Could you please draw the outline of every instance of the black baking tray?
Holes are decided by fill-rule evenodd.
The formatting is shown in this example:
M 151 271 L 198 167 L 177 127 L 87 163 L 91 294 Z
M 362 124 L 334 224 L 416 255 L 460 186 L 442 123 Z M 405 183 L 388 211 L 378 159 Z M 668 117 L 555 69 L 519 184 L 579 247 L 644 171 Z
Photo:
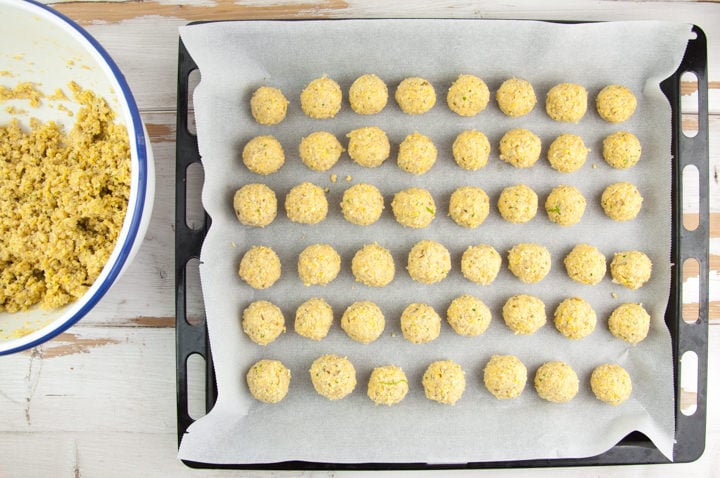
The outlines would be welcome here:
M 672 339 L 675 386 L 675 432 L 674 463 L 690 462 L 700 458 L 705 448 L 707 396 L 709 237 L 709 192 L 707 40 L 701 28 L 693 26 L 695 38 L 689 41 L 684 57 L 677 71 L 662 83 L 661 87 L 672 107 L 672 205 L 671 290 L 665 317 Z M 188 167 L 201 161 L 196 137 L 189 129 L 191 74 L 198 68 L 180 39 L 178 62 L 176 157 L 175 270 L 176 317 L 177 405 L 178 445 L 193 420 L 188 413 L 188 358 L 195 353 L 205 359 L 205 408 L 209 411 L 215 403 L 217 392 L 212 355 L 205 321 L 188 321 L 187 301 L 189 286 L 187 277 L 188 265 L 193 259 L 199 259 L 203 240 L 210 226 L 211 219 L 206 213 L 200 228 L 192 228 L 186 223 Z M 263 463 L 218 464 L 183 461 L 187 466 L 195 468 L 289 470 L 349 470 L 466 469 L 651 464 L 671 463 L 645 435 L 634 431 L 605 453 L 591 457 L 568 459 L 536 459 L 532 460 L 446 464 L 408 463 L 333 463 L 298 461 Z M 694 165 L 699 173 L 699 225 L 693 231 L 683 227 L 683 170 L 688 165 Z M 682 264 L 693 258 L 699 265 L 699 307 L 697 320 L 689 324 L 683 318 Z M 697 79 L 698 92 L 697 133 L 693 138 L 682 133 L 681 78 L 685 73 L 692 73 Z M 690 351 L 697 355 L 697 408 L 691 416 L 681 413 L 681 356 Z

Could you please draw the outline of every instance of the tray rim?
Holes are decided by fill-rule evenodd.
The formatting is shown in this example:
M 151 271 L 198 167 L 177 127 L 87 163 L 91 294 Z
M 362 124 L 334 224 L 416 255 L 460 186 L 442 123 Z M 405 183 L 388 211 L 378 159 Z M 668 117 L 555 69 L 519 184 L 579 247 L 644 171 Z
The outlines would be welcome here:
M 707 354 L 709 306 L 708 299 L 709 247 L 709 185 L 707 42 L 705 32 L 694 24 L 691 29 L 697 37 L 689 41 L 682 61 L 675 73 L 660 84 L 672 107 L 671 119 L 672 137 L 671 150 L 674 160 L 672 164 L 671 286 L 665 320 L 672 337 L 675 396 L 676 441 L 673 461 L 668 460 L 643 433 L 632 432 L 606 452 L 591 457 L 575 458 L 473 462 L 449 464 L 407 463 L 331 463 L 294 460 L 270 463 L 220 464 L 181 460 L 186 466 L 193 468 L 273 470 L 426 470 L 549 467 L 682 463 L 694 462 L 703 454 L 705 447 L 707 396 Z M 211 219 L 206 213 L 201 228 L 191 229 L 185 222 L 187 205 L 185 191 L 188 166 L 201 162 L 196 136 L 190 133 L 188 122 L 189 76 L 198 68 L 179 37 L 178 60 L 176 158 L 175 260 L 177 420 L 178 447 L 186 430 L 195 420 L 189 416 L 187 405 L 187 359 L 195 353 L 205 359 L 205 405 L 208 412 L 214 404 L 217 394 L 212 356 L 205 321 L 194 326 L 186 321 L 186 266 L 190 260 L 199 258 L 202 241 L 210 227 Z M 698 134 L 693 137 L 684 136 L 681 129 L 680 82 L 684 73 L 695 74 L 698 84 Z M 680 368 L 682 355 L 690 350 L 698 355 L 697 409 L 693 415 L 684 415 L 680 408 Z M 682 264 L 689 259 L 695 259 L 699 265 L 699 308 L 697 322 L 690 324 L 682 319 Z M 682 172 L 687 165 L 694 165 L 699 171 L 699 226 L 691 232 L 682 225 L 683 198 Z M 341 21 L 345 19 L 274 19 L 279 22 L 314 21 Z M 597 23 L 593 22 L 563 22 L 549 20 L 550 23 Z M 261 20 L 218 20 L 223 21 L 265 21 Z M 471 21 L 487 21 L 487 19 L 465 19 Z M 201 21 L 188 24 L 215 23 Z M 544 20 L 517 20 L 522 21 L 548 21 Z

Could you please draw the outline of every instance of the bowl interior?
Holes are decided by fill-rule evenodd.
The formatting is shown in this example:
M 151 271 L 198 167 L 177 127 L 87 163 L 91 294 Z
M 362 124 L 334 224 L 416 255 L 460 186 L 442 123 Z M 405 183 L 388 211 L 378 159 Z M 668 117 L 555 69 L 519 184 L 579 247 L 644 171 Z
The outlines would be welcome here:
M 80 27 L 46 7 L 35 3 L 13 0 L 0 0 L 0 41 L 4 45 L 0 54 L 0 85 L 12 88 L 23 82 L 30 82 L 46 96 L 38 107 L 32 107 L 27 100 L 10 100 L 0 104 L 0 124 L 7 124 L 14 118 L 27 127 L 31 117 L 63 124 L 68 132 L 75 120 L 67 111 L 77 112 L 78 108 L 67 85 L 72 81 L 104 98 L 116 113 L 116 122 L 124 124 L 128 130 L 132 152 L 131 173 L 131 194 L 125 221 L 113 253 L 98 279 L 81 299 L 62 308 L 50 311 L 38 309 L 14 314 L 0 313 L 0 354 L 27 348 L 50 338 L 74 323 L 96 303 L 116 278 L 129 256 L 134 242 L 140 240 L 139 228 L 147 190 L 147 145 L 137 108 L 122 75 L 99 45 Z M 60 88 L 71 100 L 58 99 L 54 93 Z

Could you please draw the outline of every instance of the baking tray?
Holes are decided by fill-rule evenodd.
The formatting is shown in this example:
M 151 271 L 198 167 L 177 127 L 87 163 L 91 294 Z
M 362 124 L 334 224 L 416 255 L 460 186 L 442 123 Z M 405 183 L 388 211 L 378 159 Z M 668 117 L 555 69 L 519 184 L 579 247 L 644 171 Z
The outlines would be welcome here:
M 704 32 L 698 26 L 693 26 L 695 38 L 689 41 L 683 60 L 675 73 L 660 84 L 672 107 L 672 205 L 671 288 L 665 319 L 672 337 L 675 399 L 675 432 L 674 463 L 692 462 L 704 453 L 706 432 L 708 329 L 709 215 L 708 191 L 709 181 L 707 77 L 707 41 Z M 177 419 L 178 444 L 193 421 L 188 410 L 188 357 L 197 354 L 205 360 L 205 408 L 210 411 L 217 397 L 212 355 L 205 320 L 188 322 L 187 300 L 189 288 L 187 273 L 193 259 L 199 259 L 203 240 L 210 226 L 211 219 L 206 213 L 200 227 L 192 228 L 187 223 L 188 197 L 187 184 L 189 166 L 201 163 L 196 136 L 189 129 L 191 82 L 191 75 L 198 67 L 179 40 L 177 101 L 175 255 Z M 585 458 L 456 463 L 451 464 L 403 463 L 368 463 L 344 464 L 297 461 L 289 461 L 274 463 L 244 463 L 222 465 L 182 460 L 186 465 L 193 468 L 327 470 L 456 469 L 577 466 L 671 463 L 644 434 L 634 431 L 605 453 Z M 691 72 L 698 80 L 698 133 L 693 137 L 684 136 L 681 128 L 681 76 Z M 683 170 L 690 165 L 696 166 L 699 174 L 699 225 L 693 231 L 683 227 Z M 699 265 L 699 304 L 697 321 L 690 323 L 683 320 L 682 264 L 693 258 Z M 697 406 L 694 414 L 686 415 L 681 412 L 681 359 L 687 351 L 697 354 Z

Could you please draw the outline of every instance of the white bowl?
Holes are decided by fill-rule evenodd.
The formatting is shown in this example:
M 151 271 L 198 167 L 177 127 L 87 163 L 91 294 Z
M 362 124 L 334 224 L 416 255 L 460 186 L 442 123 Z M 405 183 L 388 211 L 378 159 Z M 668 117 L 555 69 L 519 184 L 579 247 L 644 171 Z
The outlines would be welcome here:
M 155 184 L 153 159 L 149 141 L 132 94 L 120 70 L 108 54 L 88 32 L 62 14 L 34 1 L 0 0 L 0 72 L 11 71 L 12 77 L 0 74 L 0 84 L 10 87 L 24 81 L 35 82 L 44 93 L 51 94 L 58 88 L 67 89 L 68 82 L 73 81 L 105 98 L 116 113 L 116 121 L 125 125 L 129 134 L 131 153 L 131 191 L 125 219 L 119 237 L 109 260 L 94 283 L 80 299 L 62 308 L 50 311 L 38 309 L 14 314 L 0 313 L 0 355 L 12 353 L 38 345 L 61 333 L 86 315 L 106 293 L 131 261 L 144 237 L 151 215 Z M 72 118 L 57 109 L 42 105 L 30 114 L 44 121 L 51 120 L 62 123 L 68 128 L 72 125 Z M 11 118 L 4 105 L 0 105 L 0 124 L 7 124 Z

